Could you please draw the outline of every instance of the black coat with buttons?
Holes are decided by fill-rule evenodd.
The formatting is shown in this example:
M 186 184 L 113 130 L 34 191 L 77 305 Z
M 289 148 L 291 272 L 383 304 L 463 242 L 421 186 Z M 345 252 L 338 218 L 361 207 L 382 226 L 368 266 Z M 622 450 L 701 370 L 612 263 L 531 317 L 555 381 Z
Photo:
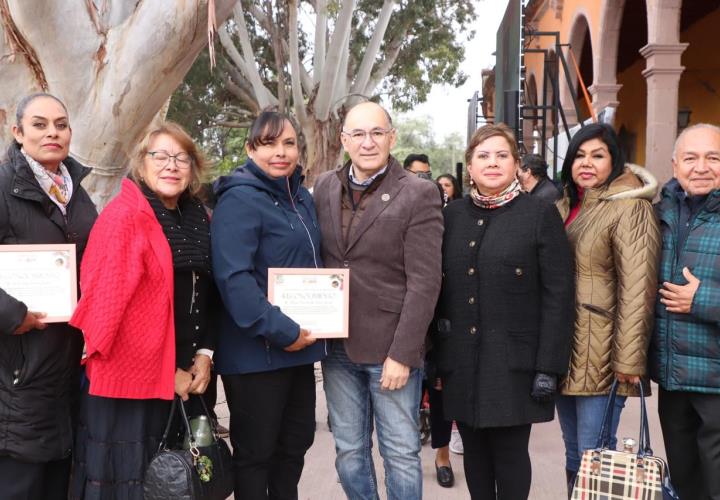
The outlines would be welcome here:
M 47 462 L 67 457 L 70 453 L 73 441 L 73 412 L 79 393 L 79 372 L 83 341 L 81 332 L 65 323 L 50 323 L 45 330 L 33 330 L 21 335 L 12 335 L 26 315 L 27 307 L 0 288 L 0 456 L 9 456 L 26 462 Z M 69 157 L 63 161 L 72 179 L 73 191 L 65 216 L 39 185 L 17 144 L 10 145 L 7 161 L 0 165 L 0 244 L 75 244 L 78 269 L 90 230 L 97 216 L 96 208 L 79 182 L 91 171 Z
M 557 209 L 543 200 L 524 194 L 504 206 L 493 210 L 478 208 L 469 197 L 450 203 L 444 210 L 445 230 L 443 242 L 443 284 L 437 312 L 437 330 L 434 335 L 438 373 L 442 381 L 445 417 L 478 428 L 521 425 L 553 420 L 553 402 L 539 403 L 530 397 L 535 373 L 564 374 L 567 369 L 573 322 L 574 282 L 571 251 Z

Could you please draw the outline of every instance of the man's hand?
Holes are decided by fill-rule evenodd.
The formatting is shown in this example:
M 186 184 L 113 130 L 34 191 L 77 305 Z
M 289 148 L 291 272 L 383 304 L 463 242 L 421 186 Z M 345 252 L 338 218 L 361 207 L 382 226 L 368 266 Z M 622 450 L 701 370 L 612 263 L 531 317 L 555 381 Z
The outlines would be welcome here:
M 536 401 L 540 403 L 551 402 L 554 398 L 557 392 L 557 376 L 555 375 L 539 372 L 537 372 L 534 378 L 533 384 L 531 392 L 531 397 Z
M 40 321 L 48 315 L 42 312 L 34 312 L 28 311 L 23 321 L 19 327 L 12 333 L 17 334 L 23 334 L 33 329 L 42 330 L 46 328 L 47 324 L 42 321 Z
M 189 393 L 194 394 L 200 394 L 204 393 L 210 381 L 211 375 L 211 369 L 212 361 L 210 357 L 205 354 L 196 354 L 194 361 L 194 363 L 190 369 L 190 372 L 193 378 L 189 389 Z
M 677 313 L 683 313 L 687 314 L 691 312 L 692 304 L 694 296 L 700 284 L 700 280 L 693 275 L 687 267 L 683 267 L 683 275 L 688 282 L 686 285 L 678 285 L 667 282 L 663 282 L 663 287 L 659 291 L 662 297 L 659 301 L 665 305 L 668 312 Z
M 640 382 L 640 376 L 636 375 L 630 375 L 618 373 L 616 372 L 616 376 L 617 380 L 621 383 L 628 383 L 634 385 L 638 385 Z
M 284 348 L 285 351 L 290 352 L 295 352 L 301 350 L 310 345 L 316 342 L 317 338 L 312 337 L 311 331 L 301 328 L 298 337 L 295 342 L 288 346 Z
M 388 357 L 383 364 L 383 368 L 380 380 L 381 384 L 381 389 L 386 390 L 395 390 L 400 389 L 405 386 L 408 380 L 410 371 L 409 367 L 391 359 Z
M 175 376 L 175 393 L 181 397 L 183 401 L 187 401 L 189 398 L 190 388 L 193 381 L 192 375 L 190 372 L 177 368 Z

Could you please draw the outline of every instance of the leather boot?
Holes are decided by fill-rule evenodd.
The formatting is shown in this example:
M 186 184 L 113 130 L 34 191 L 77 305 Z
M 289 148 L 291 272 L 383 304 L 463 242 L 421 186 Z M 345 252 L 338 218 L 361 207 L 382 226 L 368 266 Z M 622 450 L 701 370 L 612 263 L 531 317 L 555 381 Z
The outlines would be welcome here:
M 573 486 L 574 488 L 575 479 L 577 475 L 577 471 L 573 471 L 568 469 L 565 470 L 566 474 L 566 481 L 568 493 L 568 500 L 571 500 L 572 496 Z

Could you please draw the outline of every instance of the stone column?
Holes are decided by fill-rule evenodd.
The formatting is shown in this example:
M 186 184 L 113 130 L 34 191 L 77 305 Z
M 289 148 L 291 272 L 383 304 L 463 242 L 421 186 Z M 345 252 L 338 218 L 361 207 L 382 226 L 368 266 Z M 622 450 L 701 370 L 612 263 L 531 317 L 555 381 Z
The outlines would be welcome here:
M 590 86 L 588 90 L 592 97 L 592 101 L 595 112 L 598 116 L 604 108 L 612 108 L 610 119 L 604 122 L 614 125 L 614 120 L 615 112 L 619 106 L 619 102 L 617 98 L 619 90 L 621 89 L 622 85 L 614 83 L 597 83 Z
M 645 165 L 658 179 L 661 185 L 672 177 L 671 155 L 677 131 L 678 95 L 679 81 L 684 68 L 681 64 L 681 56 L 687 47 L 688 43 L 661 44 L 657 43 L 650 43 L 639 51 L 646 58 L 647 64 L 646 68 L 642 73 L 647 82 L 646 158 Z

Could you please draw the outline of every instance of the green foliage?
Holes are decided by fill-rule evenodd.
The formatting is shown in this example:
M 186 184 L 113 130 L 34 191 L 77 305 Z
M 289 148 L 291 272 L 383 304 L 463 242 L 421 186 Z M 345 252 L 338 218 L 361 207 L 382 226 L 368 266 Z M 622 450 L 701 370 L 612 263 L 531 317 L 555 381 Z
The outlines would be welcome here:
M 446 136 L 440 141 L 436 140 L 432 132 L 432 118 L 428 116 L 416 117 L 399 116 L 392 119 L 397 132 L 397 143 L 392 153 L 401 163 L 407 155 L 415 153 L 427 154 L 429 158 L 432 172 L 434 177 L 446 173 L 455 174 L 455 162 L 464 162 L 464 141 L 462 135 L 456 132 Z

